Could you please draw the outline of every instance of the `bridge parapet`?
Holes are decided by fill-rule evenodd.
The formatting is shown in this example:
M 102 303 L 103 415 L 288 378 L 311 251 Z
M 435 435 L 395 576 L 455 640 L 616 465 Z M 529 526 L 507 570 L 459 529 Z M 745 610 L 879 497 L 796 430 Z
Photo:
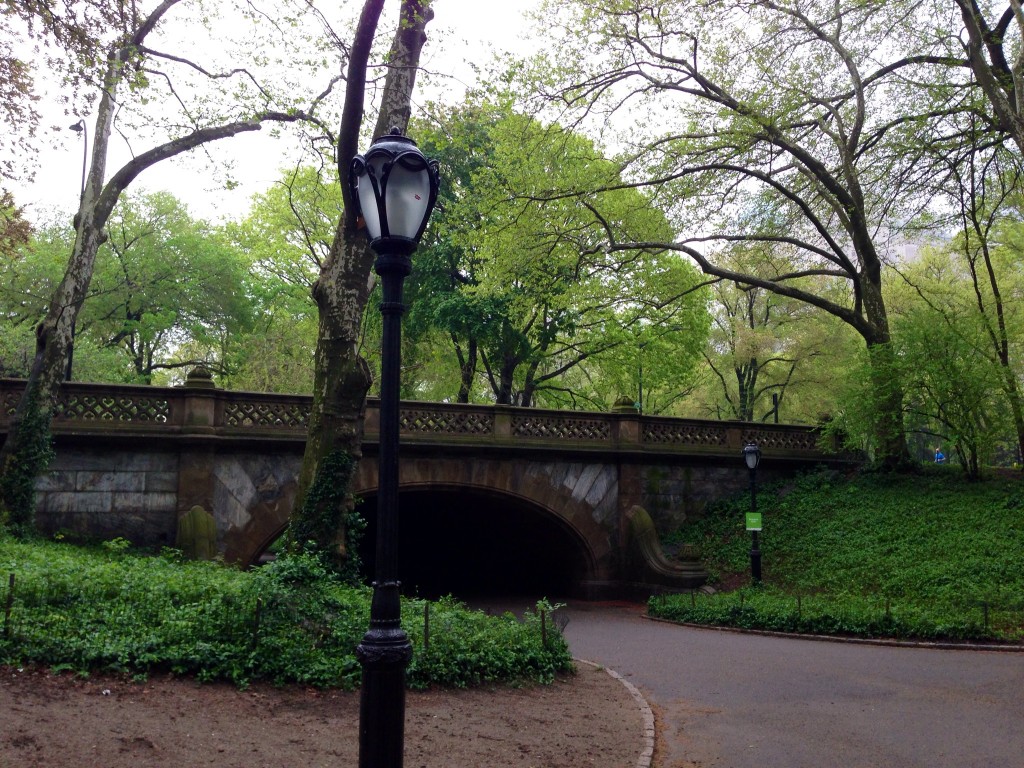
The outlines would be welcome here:
M 561 411 L 503 406 L 434 403 L 403 401 L 400 414 L 402 443 L 464 445 L 486 448 L 575 451 L 653 452 L 723 456 L 735 455 L 745 443 L 755 440 L 767 455 L 805 461 L 816 456 L 837 459 L 833 442 L 814 427 L 645 416 L 635 414 Z M 54 416 L 52 431 L 59 436 L 143 436 L 164 438 L 214 436 L 224 439 L 304 441 L 312 403 L 309 396 L 230 391 L 206 386 L 157 387 L 133 385 L 65 383 Z M 0 432 L 4 434 L 25 385 L 21 380 L 4 379 L 0 381 Z M 367 445 L 375 445 L 380 423 L 376 398 L 368 399 L 365 426 Z

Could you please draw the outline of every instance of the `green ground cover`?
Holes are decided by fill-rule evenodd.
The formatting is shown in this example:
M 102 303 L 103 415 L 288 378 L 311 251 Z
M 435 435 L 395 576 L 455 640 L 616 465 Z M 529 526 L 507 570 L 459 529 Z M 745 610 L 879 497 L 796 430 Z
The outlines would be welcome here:
M 181 562 L 173 551 L 154 557 L 130 553 L 122 540 L 89 549 L 56 542 L 23 543 L 0 537 L 0 665 L 35 663 L 77 672 L 110 671 L 142 676 L 158 669 L 245 684 L 255 679 L 347 688 L 357 688 L 361 672 L 354 652 L 369 624 L 370 589 L 346 586 L 310 556 L 290 556 L 250 572 L 206 562 Z M 510 615 L 491 617 L 450 600 L 434 602 L 404 600 L 402 622 L 415 650 L 407 675 L 409 687 L 463 687 L 484 682 L 551 681 L 556 674 L 573 669 L 568 648 L 547 611 L 527 615 L 522 621 Z
M 1018 475 L 968 483 L 953 467 L 928 467 L 914 476 L 868 473 L 846 476 L 824 470 L 760 489 L 757 500 L 764 526 L 761 536 L 764 583 L 760 589 L 749 588 L 749 577 L 751 538 L 744 525 L 744 514 L 751 507 L 749 493 L 716 505 L 703 517 L 675 532 L 666 543 L 684 541 L 698 543 L 714 584 L 723 590 L 714 595 L 680 595 L 651 598 L 651 614 L 679 621 L 779 630 L 936 639 L 1024 641 L 1024 485 Z

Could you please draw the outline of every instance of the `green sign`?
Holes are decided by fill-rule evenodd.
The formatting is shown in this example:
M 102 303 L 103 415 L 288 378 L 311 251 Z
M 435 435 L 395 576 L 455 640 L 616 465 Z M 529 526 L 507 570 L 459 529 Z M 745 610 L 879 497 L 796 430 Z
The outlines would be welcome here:
M 759 512 L 746 512 L 746 530 L 751 531 L 762 531 L 762 514 Z

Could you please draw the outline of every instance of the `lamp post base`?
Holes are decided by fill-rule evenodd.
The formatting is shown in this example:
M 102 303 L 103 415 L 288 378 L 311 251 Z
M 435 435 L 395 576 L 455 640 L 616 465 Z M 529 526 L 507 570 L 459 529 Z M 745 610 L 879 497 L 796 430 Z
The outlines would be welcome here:
M 750 552 L 751 566 L 751 576 L 753 585 L 758 585 L 762 582 L 761 553 L 758 538 L 758 531 L 752 531 L 752 547 Z
M 405 671 L 412 654 L 412 647 L 402 631 L 402 642 L 396 637 L 386 643 L 361 643 L 356 652 L 363 666 L 360 700 L 359 768 L 401 768 L 403 764 L 405 703 Z

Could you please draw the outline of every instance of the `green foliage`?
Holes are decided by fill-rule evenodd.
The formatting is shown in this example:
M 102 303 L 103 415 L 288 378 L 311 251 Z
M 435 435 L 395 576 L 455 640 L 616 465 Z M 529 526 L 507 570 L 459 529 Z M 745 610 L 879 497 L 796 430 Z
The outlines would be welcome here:
M 0 530 L 5 525 L 15 536 L 26 537 L 35 533 L 35 481 L 49 464 L 54 455 L 51 436 L 49 411 L 41 408 L 37 389 L 33 388 L 28 391 L 24 414 L 17 428 L 18 433 L 17 448 L 6 459 L 0 470 Z
M 151 383 L 158 371 L 204 360 L 219 368 L 225 344 L 251 326 L 252 294 L 245 255 L 228 243 L 221 229 L 192 217 L 183 203 L 167 193 L 126 195 L 115 208 L 108 225 L 108 238 L 98 251 L 88 293 L 77 320 L 74 347 L 74 376 L 79 380 Z M 6 339 L 0 343 L 9 372 L 24 375 L 36 342 L 30 331 L 47 312 L 50 298 L 61 279 L 75 239 L 68 220 L 56 220 L 41 227 L 29 244 L 21 248 L 17 258 L 0 262 L 0 318 Z
M 636 349 L 649 336 L 674 353 L 659 358 L 675 362 L 671 374 L 651 362 L 649 380 L 656 385 L 688 379 L 707 334 L 706 294 L 697 288 L 697 272 L 682 260 L 662 252 L 618 254 L 607 243 L 622 240 L 665 240 L 672 234 L 667 220 L 649 196 L 623 183 L 620 166 L 605 157 L 596 142 L 554 124 L 548 125 L 510 108 L 506 100 L 474 97 L 467 105 L 438 111 L 435 122 L 414 127 L 424 153 L 441 161 L 443 183 L 429 238 L 417 253 L 409 289 L 408 338 L 453 345 L 447 367 L 434 377 L 457 384 L 446 396 L 464 402 L 491 400 L 505 404 L 607 408 L 626 390 L 635 393 Z
M 98 254 L 90 295 L 82 319 L 82 327 L 106 346 L 120 350 L 137 380 L 149 383 L 155 371 L 191 360 L 219 362 L 219 354 L 203 354 L 200 350 L 218 350 L 224 337 L 248 327 L 250 311 L 247 265 L 242 255 L 228 244 L 221 230 L 191 216 L 184 204 L 167 193 L 126 195 L 114 210 L 109 226 L 110 236 Z
M 895 349 L 897 353 L 894 374 L 902 379 L 907 396 L 907 425 L 933 453 L 936 446 L 955 458 L 968 476 L 976 479 L 1002 448 L 1014 453 L 1020 441 L 1013 415 L 1020 413 L 1018 343 L 1023 328 L 1019 308 L 1022 285 L 1021 263 L 1014 244 L 1021 226 L 1007 222 L 998 228 L 999 248 L 995 234 L 990 234 L 985 249 L 966 247 L 974 240 L 960 236 L 946 248 L 927 251 L 902 274 L 907 283 L 893 292 Z
M 948 607 L 945 611 L 923 610 L 913 604 L 851 596 L 838 599 L 831 596 L 795 595 L 773 588 L 767 588 L 710 596 L 702 594 L 691 596 L 651 597 L 648 608 L 652 615 L 680 622 L 790 633 L 905 638 L 932 640 L 988 640 L 1000 637 L 1021 638 L 1019 626 L 1004 633 L 991 624 L 985 625 L 986 614 L 980 602 Z M 989 621 L 999 617 L 1007 622 L 1019 621 L 1019 611 L 1003 611 L 997 616 L 991 613 Z
M 549 683 L 559 674 L 572 671 L 571 655 L 563 636 L 554 629 L 552 618 L 554 608 L 542 600 L 535 611 L 528 613 L 520 620 L 510 613 L 491 618 L 480 611 L 468 611 L 465 606 L 449 597 L 436 602 L 408 601 L 403 611 L 403 621 L 415 646 L 423 649 L 416 653 L 408 670 L 409 687 L 422 689 L 434 685 L 461 688 L 487 683 L 526 679 Z M 423 630 L 428 608 L 430 632 L 429 642 L 425 644 Z M 545 622 L 546 646 L 542 633 L 542 621 Z
M 31 225 L 24 217 L 24 210 L 15 204 L 14 198 L 9 191 L 0 188 L 0 258 L 5 259 L 12 257 L 18 249 L 29 241 L 31 234 Z M 9 86 L 13 80 L 9 78 L 0 78 L 0 92 L 5 91 L 5 84 Z M 11 59 L 5 59 L 8 73 L 13 73 L 11 67 Z
M 681 620 L 778 629 L 939 638 L 1018 638 L 1024 635 L 1024 523 L 1018 479 L 967 483 L 951 467 L 930 467 L 916 476 L 875 473 L 845 477 L 825 470 L 760 490 L 757 504 L 764 517 L 761 545 L 766 589 L 695 599 L 685 595 L 652 600 L 652 609 L 660 615 Z M 728 582 L 749 573 L 750 534 L 745 531 L 743 514 L 750 506 L 746 495 L 711 508 L 705 517 L 686 526 L 673 537 L 697 543 L 716 582 Z M 797 596 L 801 596 L 802 609 L 795 619 Z
M 344 451 L 334 450 L 321 461 L 316 477 L 307 494 L 301 511 L 292 516 L 286 535 L 289 549 L 313 554 L 333 563 L 339 576 L 354 584 L 360 581 L 361 562 L 358 553 L 358 545 L 366 525 L 365 521 L 354 506 L 355 501 L 348 492 L 349 484 L 356 467 L 356 461 Z M 343 537 L 344 551 L 339 551 L 339 537 Z
M 318 316 L 311 289 L 328 257 L 342 209 L 337 173 L 322 174 L 322 169 L 304 166 L 285 173 L 272 188 L 255 197 L 245 220 L 227 225 L 227 232 L 233 244 L 247 254 L 253 278 L 250 288 L 254 305 L 254 324 L 248 332 L 234 338 L 229 349 L 230 375 L 226 380 L 228 387 L 271 392 L 308 392 L 312 390 L 314 351 L 316 345 Z
M 36 663 L 85 673 L 98 670 L 143 675 L 159 670 L 195 675 L 202 680 L 224 679 L 242 685 L 254 680 L 349 688 L 357 687 L 361 673 L 354 651 L 369 625 L 370 590 L 344 584 L 322 558 L 307 554 L 291 554 L 248 573 L 209 562 L 183 562 L 172 551 L 161 557 L 141 557 L 126 551 L 121 542 L 90 550 L 52 542 L 21 543 L 0 537 L 0 604 L 7 605 L 8 573 L 16 575 L 9 622 L 0 627 L 0 664 Z M 425 648 L 425 601 L 405 602 L 402 621 L 415 648 L 408 685 L 421 688 L 437 685 L 462 687 L 482 682 L 550 681 L 554 674 L 573 668 L 567 647 L 549 616 L 546 627 L 547 645 L 542 642 L 538 614 L 519 622 L 508 617 L 492 618 L 448 600 L 432 606 L 430 644 Z
M 773 395 L 779 399 L 779 420 L 788 423 L 816 423 L 822 414 L 834 411 L 838 401 L 835 384 L 837 378 L 844 378 L 862 343 L 846 324 L 806 303 L 756 287 L 742 286 L 730 281 L 722 281 L 711 287 L 713 320 L 710 341 L 704 351 L 708 372 L 684 414 L 698 417 L 755 421 L 769 420 L 775 416 Z M 780 272 L 793 255 L 774 244 L 738 245 L 720 257 L 723 264 L 739 272 L 762 275 Z M 824 279 L 816 277 L 804 277 L 799 283 L 827 292 Z

